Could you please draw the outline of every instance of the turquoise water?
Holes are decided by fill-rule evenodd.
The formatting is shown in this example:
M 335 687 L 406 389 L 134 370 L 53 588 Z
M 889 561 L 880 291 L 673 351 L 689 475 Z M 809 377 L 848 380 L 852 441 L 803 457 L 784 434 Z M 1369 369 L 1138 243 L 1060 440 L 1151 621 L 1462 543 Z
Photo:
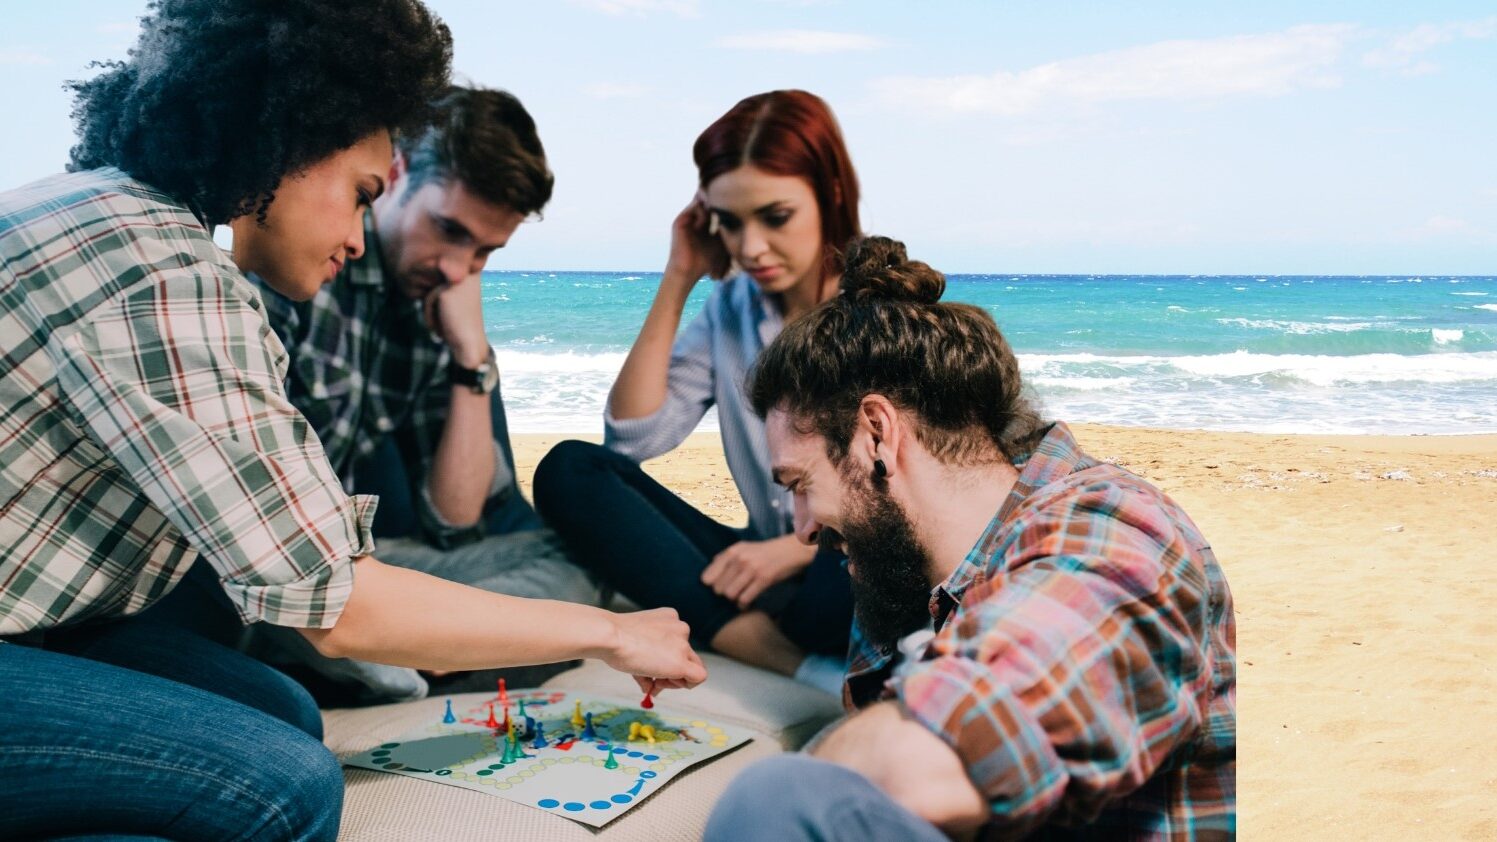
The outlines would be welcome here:
M 1052 418 L 1115 424 L 1244 431 L 1425 434 L 1497 432 L 1497 277 L 1119 276 L 952 275 L 945 297 L 988 308 L 1016 351 L 1030 388 Z M 483 273 L 485 317 L 490 338 L 499 353 L 511 426 L 518 431 L 598 432 L 606 393 L 654 297 L 658 273 L 505 271 Z M 712 287 L 704 280 L 691 296 L 685 318 L 695 315 Z M 715 428 L 710 414 L 702 429 Z

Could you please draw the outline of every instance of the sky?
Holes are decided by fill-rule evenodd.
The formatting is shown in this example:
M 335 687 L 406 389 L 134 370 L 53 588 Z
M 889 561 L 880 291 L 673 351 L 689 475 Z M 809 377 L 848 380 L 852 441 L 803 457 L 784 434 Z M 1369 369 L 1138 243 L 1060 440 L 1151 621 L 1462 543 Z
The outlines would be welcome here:
M 670 221 L 696 190 L 689 149 L 697 134 L 741 97 L 776 88 L 801 87 L 826 98 L 838 115 L 862 184 L 864 230 L 905 240 L 912 256 L 952 273 L 1334 274 L 1497 274 L 1497 4 L 1482 2 L 1060 2 L 824 0 L 562 0 L 537 2 L 427 0 L 453 29 L 458 76 L 518 94 L 535 117 L 558 181 L 544 220 L 526 224 L 488 268 L 660 270 L 665 262 Z M 0 138 L 0 190 L 60 171 L 73 137 L 63 80 L 87 77 L 89 60 L 125 57 L 145 0 L 0 0 L 0 101 L 9 117 Z

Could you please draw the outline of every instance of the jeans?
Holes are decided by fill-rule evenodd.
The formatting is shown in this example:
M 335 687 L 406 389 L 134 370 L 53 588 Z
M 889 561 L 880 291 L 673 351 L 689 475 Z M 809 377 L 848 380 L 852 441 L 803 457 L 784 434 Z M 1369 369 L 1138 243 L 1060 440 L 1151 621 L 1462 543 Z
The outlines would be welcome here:
M 0 839 L 114 834 L 180 840 L 331 840 L 336 837 L 344 793 L 340 764 L 321 743 L 321 714 L 306 691 L 280 673 L 212 639 L 216 630 L 238 628 L 237 617 L 212 629 L 224 615 L 203 583 L 217 587 L 210 576 L 192 574 L 159 604 L 133 618 L 46 632 L 39 646 L 0 642 L 0 831 Z
M 847 768 L 803 755 L 789 753 L 755 763 L 737 777 L 714 808 L 703 837 L 706 842 L 868 842 L 893 839 L 902 842 L 944 842 L 948 838 L 934 826 L 900 806 L 861 775 Z
M 543 519 L 559 534 L 577 563 L 595 572 L 604 582 L 643 607 L 675 607 L 699 643 L 709 643 L 721 628 L 740 613 L 738 606 L 702 583 L 699 577 L 716 554 L 744 538 L 743 534 L 706 516 L 646 474 L 633 460 L 598 445 L 579 441 L 564 441 L 555 446 L 537 466 L 534 485 L 535 503 Z M 785 636 L 805 652 L 845 656 L 853 613 L 850 583 L 839 552 L 821 551 L 802 575 L 768 589 L 751 607 L 768 612 Z

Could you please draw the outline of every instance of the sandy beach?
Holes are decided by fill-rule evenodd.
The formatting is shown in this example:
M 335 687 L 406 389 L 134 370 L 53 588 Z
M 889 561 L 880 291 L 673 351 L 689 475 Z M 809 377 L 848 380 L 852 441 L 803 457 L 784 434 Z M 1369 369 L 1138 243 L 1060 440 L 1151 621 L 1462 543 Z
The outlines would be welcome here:
M 1245 839 L 1497 839 L 1497 563 L 1497 436 L 1422 437 L 1262 435 L 1076 425 L 1075 430 L 1085 449 L 1145 476 L 1179 500 L 1210 539 L 1227 573 L 1237 606 L 1239 677 L 1239 827 Z M 735 526 L 746 520 L 714 434 L 696 434 L 680 450 L 646 465 L 647 470 L 700 508 Z M 513 442 L 525 491 L 536 463 L 563 435 L 518 435 Z

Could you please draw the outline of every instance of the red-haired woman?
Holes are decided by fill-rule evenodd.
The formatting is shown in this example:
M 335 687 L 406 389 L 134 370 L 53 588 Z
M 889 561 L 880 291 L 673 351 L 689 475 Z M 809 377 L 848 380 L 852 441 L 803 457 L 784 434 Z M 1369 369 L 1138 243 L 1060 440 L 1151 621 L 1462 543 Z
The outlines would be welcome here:
M 605 413 L 605 444 L 565 441 L 551 451 L 536 470 L 536 506 L 580 562 L 637 604 L 677 608 L 698 641 L 731 656 L 839 692 L 852 611 L 849 582 L 839 551 L 802 546 L 793 535 L 791 497 L 773 482 L 762 420 L 748 407 L 742 387 L 753 361 L 785 324 L 837 293 L 844 245 L 859 232 L 857 180 L 835 118 L 824 101 L 805 91 L 784 90 L 744 98 L 703 132 L 693 148 L 701 189 L 674 221 L 670 255 L 653 305 L 612 389 Z M 645 474 L 637 464 L 678 447 L 712 406 L 716 406 L 726 459 L 750 518 L 746 529 L 731 528 L 700 512 Z M 714 289 L 702 312 L 677 336 L 686 298 L 703 275 L 728 279 Z

